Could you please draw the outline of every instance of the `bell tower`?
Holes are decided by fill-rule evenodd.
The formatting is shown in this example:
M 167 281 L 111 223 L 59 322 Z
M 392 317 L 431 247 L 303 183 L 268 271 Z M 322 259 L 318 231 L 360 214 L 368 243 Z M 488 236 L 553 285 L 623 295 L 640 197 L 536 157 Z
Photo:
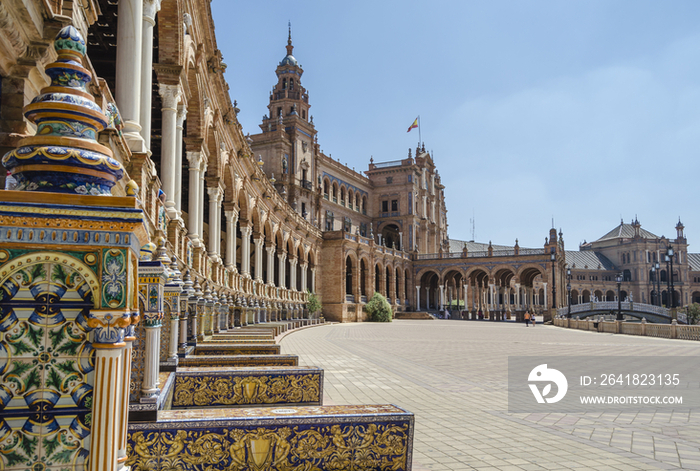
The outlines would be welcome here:
M 263 118 L 260 126 L 262 133 L 251 136 L 253 143 L 251 147 L 256 157 L 262 160 L 265 173 L 273 182 L 278 191 L 298 213 L 309 220 L 318 204 L 318 198 L 315 191 L 317 187 L 316 160 L 318 149 L 315 126 L 309 112 L 310 107 L 307 90 L 300 84 L 303 70 L 294 56 L 290 23 L 286 48 L 286 54 L 276 67 L 277 82 L 270 93 L 268 108 L 268 113 Z

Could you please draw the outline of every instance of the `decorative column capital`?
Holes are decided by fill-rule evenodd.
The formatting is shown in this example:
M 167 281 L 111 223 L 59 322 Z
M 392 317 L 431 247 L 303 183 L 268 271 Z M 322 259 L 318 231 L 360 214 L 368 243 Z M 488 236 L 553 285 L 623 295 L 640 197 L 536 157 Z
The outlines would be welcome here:
M 100 310 L 90 310 L 87 320 L 88 326 L 93 329 L 94 335 L 93 347 L 98 348 L 101 346 L 105 348 L 124 346 L 124 340 L 126 332 L 126 328 L 130 326 L 132 321 L 130 313 L 126 311 Z
M 202 152 L 198 151 L 187 151 L 186 156 L 189 163 L 189 168 L 198 170 L 200 169 L 203 158 Z
M 147 21 L 153 25 L 155 25 L 155 17 L 157 12 L 160 11 L 161 5 L 161 0 L 143 0 L 143 18 Z
M 159 94 L 162 99 L 162 110 L 168 110 L 177 111 L 177 104 L 180 100 L 182 95 L 182 91 L 180 85 L 171 85 L 160 83 L 159 86 Z
M 207 187 L 207 192 L 210 198 L 210 202 L 212 200 L 218 201 L 218 200 L 222 195 L 223 194 L 223 190 L 220 185 L 216 184 L 218 185 Z
M 180 104 L 177 109 L 176 123 L 176 127 L 182 129 L 187 115 L 187 109 L 184 104 Z
M 231 210 L 225 210 L 225 215 L 229 223 L 233 222 L 234 224 L 237 220 L 239 215 L 239 211 L 235 208 Z

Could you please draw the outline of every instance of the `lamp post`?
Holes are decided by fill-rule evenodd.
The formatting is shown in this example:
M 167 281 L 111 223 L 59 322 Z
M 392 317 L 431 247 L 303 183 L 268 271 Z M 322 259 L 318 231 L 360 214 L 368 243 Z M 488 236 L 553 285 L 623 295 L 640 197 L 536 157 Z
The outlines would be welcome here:
M 673 309 L 675 308 L 674 284 L 673 279 L 673 260 L 674 252 L 673 248 L 670 244 L 667 250 L 666 254 L 670 264 L 669 277 L 669 284 L 670 308 Z
M 556 310 L 556 284 L 555 271 L 556 253 L 554 248 L 552 248 L 551 251 L 550 257 L 552 264 L 552 285 L 553 293 L 552 308 Z
M 623 320 L 622 314 L 621 311 L 621 304 L 620 291 L 622 280 L 623 280 L 622 273 L 618 273 L 616 276 L 617 287 L 618 307 L 617 318 L 615 319 L 619 321 Z
M 568 302 L 568 307 L 567 318 L 571 318 L 571 283 L 570 285 L 571 277 L 571 269 L 567 268 L 567 282 Z

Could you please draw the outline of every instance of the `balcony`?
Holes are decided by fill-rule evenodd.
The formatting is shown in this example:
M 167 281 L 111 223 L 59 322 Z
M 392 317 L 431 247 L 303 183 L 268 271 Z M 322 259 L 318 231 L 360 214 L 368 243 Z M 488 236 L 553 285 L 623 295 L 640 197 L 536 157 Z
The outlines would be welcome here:
M 311 181 L 307 180 L 301 180 L 301 186 L 306 189 L 311 191 L 312 189 L 312 185 Z

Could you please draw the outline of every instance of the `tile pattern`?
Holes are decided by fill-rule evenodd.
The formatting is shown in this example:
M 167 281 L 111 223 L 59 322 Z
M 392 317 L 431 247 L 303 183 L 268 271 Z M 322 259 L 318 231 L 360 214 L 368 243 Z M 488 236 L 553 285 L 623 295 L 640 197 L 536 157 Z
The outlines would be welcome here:
M 317 405 L 321 403 L 323 379 L 323 371 L 317 368 L 263 369 L 235 369 L 231 368 L 221 371 L 212 371 L 211 367 L 206 371 L 177 371 L 172 406 L 176 408 L 189 407 L 208 407 L 281 404 L 296 404 Z
M 0 469 L 26 469 L 29 463 L 41 470 L 50 466 L 72 466 L 84 463 L 88 453 L 86 449 L 89 442 L 93 387 L 94 351 L 88 339 L 87 315 L 93 306 L 93 293 L 81 272 L 93 271 L 99 256 L 98 252 L 45 253 L 38 257 L 21 251 L 4 251 L 16 269 L 0 281 L 0 416 Z
M 263 345 L 249 344 L 235 345 L 229 344 L 227 345 L 197 345 L 194 352 L 195 355 L 275 355 L 280 353 L 280 345 Z
M 239 367 L 266 366 L 298 366 L 298 355 L 226 355 L 222 356 L 204 355 L 198 356 L 189 356 L 184 358 L 180 358 L 178 364 L 187 367 L 212 366 L 222 367 L 229 366 Z
M 413 415 L 393 406 L 341 406 L 291 409 L 224 409 L 200 411 L 172 411 L 162 413 L 171 416 L 188 416 L 198 420 L 159 421 L 158 423 L 130 425 L 127 452 L 132 471 L 181 469 L 196 470 L 215 469 L 258 470 L 384 470 L 401 471 L 410 469 L 413 432 Z M 217 414 L 218 420 L 202 420 Z M 204 412 L 196 417 L 194 412 Z

